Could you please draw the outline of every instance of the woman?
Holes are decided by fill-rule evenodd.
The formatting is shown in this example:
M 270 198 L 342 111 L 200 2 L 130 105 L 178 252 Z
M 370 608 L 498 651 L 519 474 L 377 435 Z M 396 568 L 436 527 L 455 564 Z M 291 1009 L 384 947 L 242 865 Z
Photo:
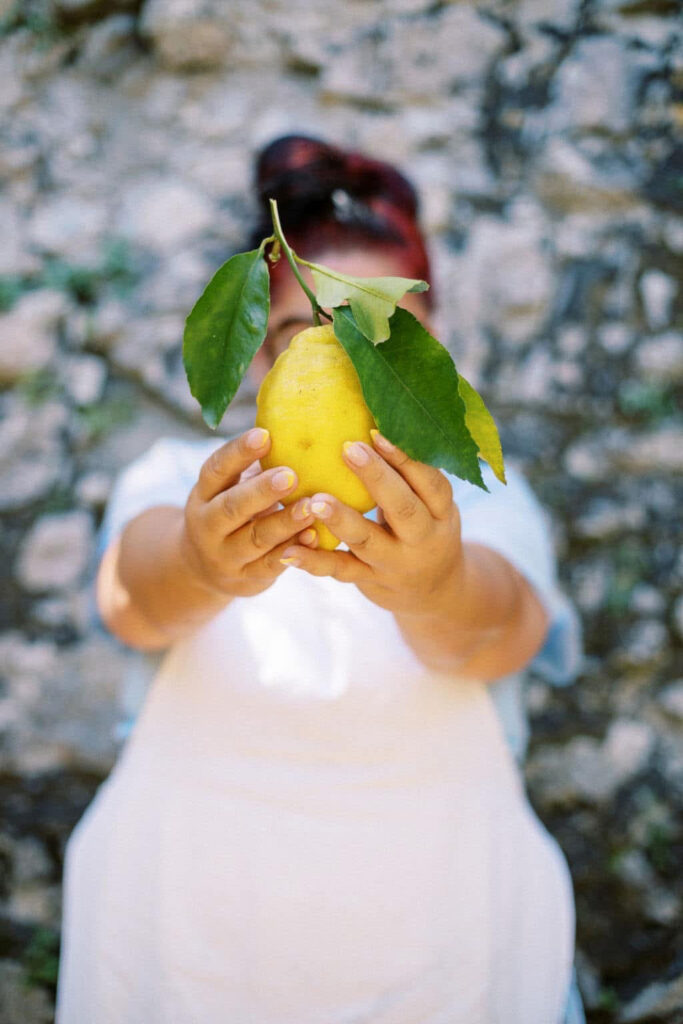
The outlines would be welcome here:
M 271 445 L 266 432 L 253 429 L 227 443 L 161 441 L 121 477 L 108 512 L 97 593 L 102 618 L 122 641 L 140 650 L 164 652 L 160 667 L 120 759 L 69 840 L 66 865 L 63 952 L 58 991 L 58 1024 L 342 1024 L 556 1024 L 569 1019 L 574 908 L 566 863 L 528 806 L 504 730 L 520 752 L 523 743 L 515 674 L 533 660 L 567 676 L 573 634 L 571 613 L 556 587 L 546 526 L 532 494 L 514 471 L 505 489 L 487 471 L 488 495 L 384 444 L 352 445 L 344 457 L 376 499 L 383 514 L 363 517 L 327 494 L 279 507 L 297 480 L 289 466 L 261 472 L 258 460 Z M 260 199 L 278 198 L 287 237 L 298 253 L 361 276 L 397 274 L 430 278 L 413 189 L 394 168 L 310 139 L 289 136 L 264 150 L 257 168 Z M 309 318 L 304 297 L 281 263 L 272 270 L 272 307 L 267 341 L 251 366 L 256 381 Z M 343 551 L 316 550 L 314 518 L 320 518 L 345 542 Z M 426 322 L 431 301 L 413 293 L 404 303 Z

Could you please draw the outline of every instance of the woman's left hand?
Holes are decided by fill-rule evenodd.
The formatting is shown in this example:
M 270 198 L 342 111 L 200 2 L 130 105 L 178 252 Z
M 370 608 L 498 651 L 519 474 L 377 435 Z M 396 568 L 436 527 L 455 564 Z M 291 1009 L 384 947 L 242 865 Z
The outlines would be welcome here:
M 361 480 L 381 510 L 383 523 L 373 522 L 329 494 L 317 493 L 311 498 L 311 512 L 348 546 L 348 551 L 312 549 L 300 545 L 287 547 L 282 561 L 317 576 L 331 576 L 341 581 L 355 583 L 364 595 L 376 604 L 398 614 L 426 614 L 440 610 L 463 568 L 459 510 L 453 501 L 451 485 L 438 469 L 413 460 L 374 431 L 374 449 L 363 442 L 345 443 L 343 454 L 345 462 Z

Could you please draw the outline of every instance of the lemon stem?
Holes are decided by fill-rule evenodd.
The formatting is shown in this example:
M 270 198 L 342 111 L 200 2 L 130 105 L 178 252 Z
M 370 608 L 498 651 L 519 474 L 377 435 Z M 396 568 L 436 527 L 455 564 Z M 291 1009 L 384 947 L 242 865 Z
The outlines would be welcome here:
M 315 295 L 305 282 L 298 269 L 295 259 L 295 255 L 286 240 L 281 225 L 276 200 L 270 198 L 269 202 L 275 235 L 283 250 L 295 277 L 309 300 L 312 308 L 313 319 L 316 326 L 321 326 L 321 315 L 331 319 L 322 309 L 319 305 Z

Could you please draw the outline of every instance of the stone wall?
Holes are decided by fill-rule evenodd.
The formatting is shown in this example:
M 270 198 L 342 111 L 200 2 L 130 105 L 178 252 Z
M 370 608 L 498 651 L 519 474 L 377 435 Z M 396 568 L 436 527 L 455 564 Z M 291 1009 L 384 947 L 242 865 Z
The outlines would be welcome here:
M 505 451 L 518 459 L 553 516 L 562 579 L 583 615 L 587 653 L 581 680 L 563 691 L 532 679 L 527 696 L 534 730 L 528 773 L 531 799 L 566 851 L 577 893 L 580 982 L 591 1022 L 683 1021 L 683 946 L 680 932 L 683 783 L 683 562 L 675 530 L 682 498 L 683 428 L 675 412 L 683 374 L 683 151 L 683 53 L 678 0 L 491 0 L 481 4 L 392 0 L 318 0 L 145 0 L 0 0 L 0 339 L 0 546 L 4 575 L 0 597 L 0 881 L 0 1023 L 51 1020 L 64 841 L 115 758 L 122 687 L 135 665 L 94 621 L 91 591 L 97 526 L 115 473 L 162 433 L 193 437 L 204 433 L 186 389 L 178 352 L 184 318 L 206 279 L 244 240 L 253 218 L 250 162 L 257 146 L 288 130 L 320 134 L 399 163 L 419 186 L 434 259 L 440 333 L 466 374 L 477 380 L 501 425 Z M 250 421 L 252 395 L 246 386 L 223 424 L 228 433 Z

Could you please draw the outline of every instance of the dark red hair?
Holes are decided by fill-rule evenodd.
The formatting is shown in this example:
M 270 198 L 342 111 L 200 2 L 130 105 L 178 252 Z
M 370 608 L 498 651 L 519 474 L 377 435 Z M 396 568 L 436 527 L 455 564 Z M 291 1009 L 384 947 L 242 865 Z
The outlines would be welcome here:
M 275 140 L 262 150 L 256 159 L 255 186 L 261 210 L 261 221 L 253 237 L 253 246 L 272 233 L 268 199 L 277 200 L 283 230 L 289 243 L 299 256 L 310 259 L 324 252 L 373 247 L 393 257 L 400 264 L 402 276 L 430 281 L 430 268 L 425 243 L 418 224 L 418 197 L 411 183 L 391 164 L 372 159 L 357 151 L 345 150 L 318 139 L 299 135 L 290 135 Z M 287 270 L 284 258 L 274 265 L 269 264 L 273 291 Z M 429 306 L 433 305 L 432 289 L 423 295 Z

